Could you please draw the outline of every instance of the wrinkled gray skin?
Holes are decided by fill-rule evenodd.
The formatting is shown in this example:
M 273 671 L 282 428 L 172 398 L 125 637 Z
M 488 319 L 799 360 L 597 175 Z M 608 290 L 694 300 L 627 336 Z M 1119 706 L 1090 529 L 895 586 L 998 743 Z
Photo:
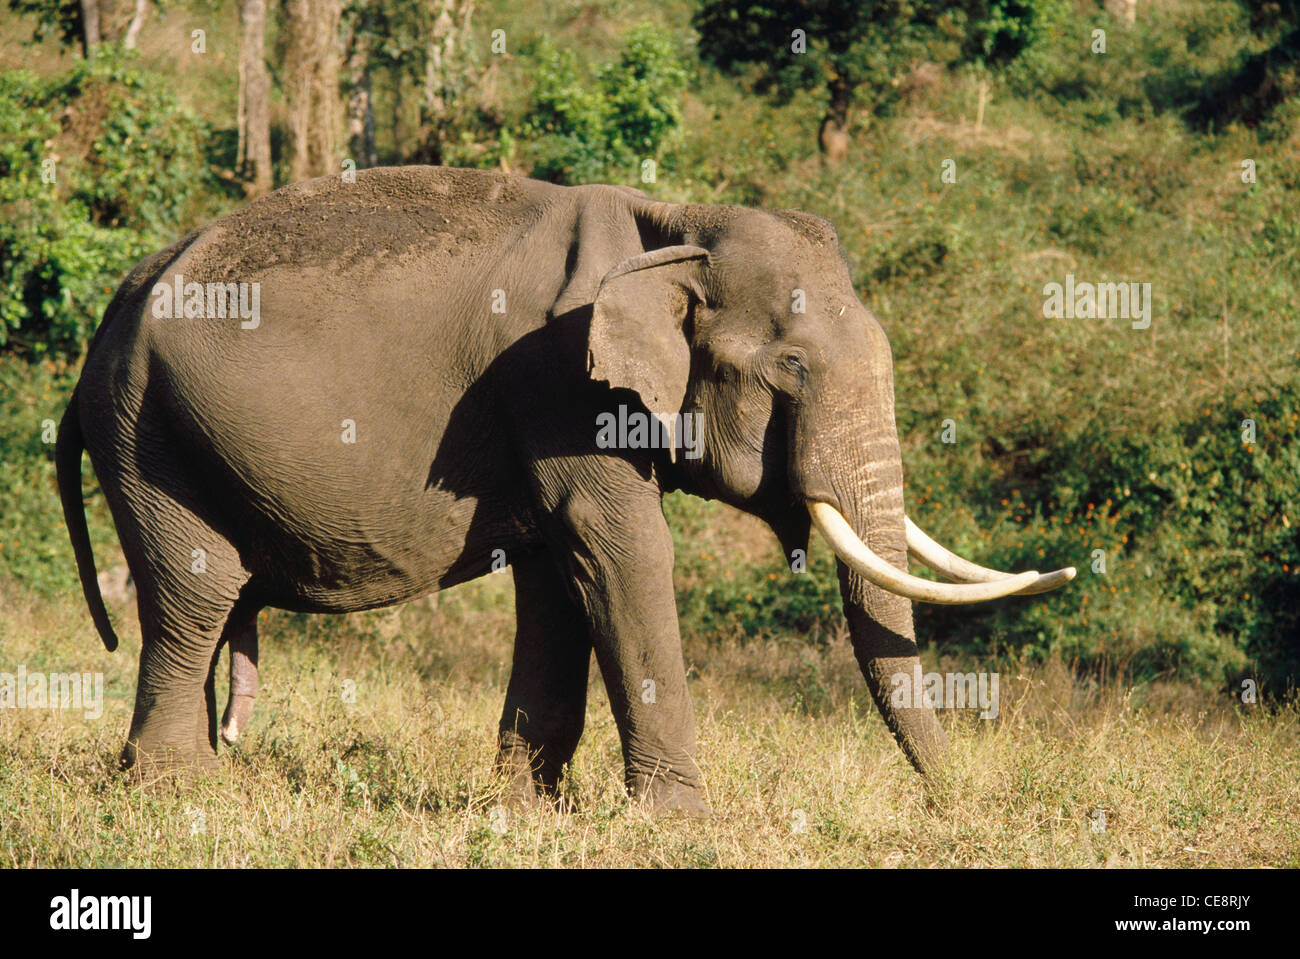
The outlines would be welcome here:
M 906 570 L 902 481 L 889 344 L 878 322 L 858 300 L 832 225 L 808 214 L 656 202 L 634 190 L 604 186 L 566 188 L 497 173 L 415 167 L 361 172 L 353 185 L 326 177 L 279 190 L 143 261 L 125 281 L 105 315 L 59 433 L 57 460 L 65 510 L 92 616 L 111 649 L 116 643 L 98 592 L 82 511 L 78 461 L 84 445 L 106 494 L 137 589 L 143 641 L 136 705 L 123 762 L 128 765 L 214 764 L 218 730 L 212 673 L 222 643 L 233 651 L 231 715 L 242 726 L 256 694 L 257 614 L 264 607 L 341 613 L 399 603 L 485 574 L 499 548 L 512 566 L 519 608 L 513 667 L 500 728 L 500 755 L 519 792 L 552 795 L 582 733 L 590 651 L 595 650 L 621 738 L 628 789 L 659 812 L 706 813 L 674 600 L 673 549 L 660 498 L 674 488 L 724 501 L 768 521 L 787 552 L 807 546 L 809 498 L 835 505 L 872 550 Z M 907 756 L 923 775 L 940 771 L 947 743 L 930 707 L 894 708 L 887 677 L 918 665 L 910 601 L 872 586 L 841 563 L 838 574 L 852 641 L 871 694 Z M 703 456 L 596 447 L 597 415 L 619 407 L 703 415 Z M 238 319 L 158 319 L 150 291 L 179 273 L 188 281 L 261 282 L 261 325 L 243 330 Z M 678 244 L 698 247 L 650 267 L 605 278 L 629 257 Z M 791 312 L 795 289 L 805 291 L 806 313 Z M 356 443 L 343 443 L 344 420 L 355 421 Z M 192 571 L 201 548 L 207 571 Z

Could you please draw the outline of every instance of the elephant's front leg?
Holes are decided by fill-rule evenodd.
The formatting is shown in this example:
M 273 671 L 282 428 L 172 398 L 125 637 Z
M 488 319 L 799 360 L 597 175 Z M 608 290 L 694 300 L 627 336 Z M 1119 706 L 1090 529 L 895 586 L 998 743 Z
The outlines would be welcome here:
M 553 556 L 547 551 L 514 558 L 511 565 L 515 582 L 517 623 L 512 669 L 499 731 L 499 764 L 512 780 L 512 798 L 527 802 L 537 795 L 555 800 L 562 771 L 571 758 L 581 736 L 585 718 L 589 663 L 592 646 L 585 618 L 570 593 Z
M 646 803 L 654 813 L 709 816 L 695 759 L 695 725 L 686 680 L 672 581 L 673 547 L 657 489 L 632 476 L 604 476 L 598 493 L 573 492 L 590 486 L 575 482 L 557 512 L 568 570 L 580 597 L 621 739 L 627 788 L 635 800 Z

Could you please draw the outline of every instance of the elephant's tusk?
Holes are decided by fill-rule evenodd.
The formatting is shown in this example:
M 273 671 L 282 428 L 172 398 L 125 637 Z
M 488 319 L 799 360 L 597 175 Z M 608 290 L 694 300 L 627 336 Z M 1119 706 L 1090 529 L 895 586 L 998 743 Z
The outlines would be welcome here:
M 1015 574 L 989 569 L 964 559 L 948 550 L 919 529 L 911 519 L 905 517 L 907 544 L 910 554 L 926 566 L 944 576 L 960 583 L 986 583 L 1002 581 Z M 1075 567 L 1067 567 L 1047 574 L 1039 574 L 1039 579 L 1027 587 L 1018 591 L 1019 595 L 1039 594 L 1060 587 L 1074 578 L 1076 574 Z
M 959 584 L 938 583 L 916 577 L 894 567 L 874 552 L 860 539 L 840 512 L 826 502 L 807 501 L 807 507 L 813 522 L 839 558 L 848 566 L 876 586 L 914 601 L 952 605 L 993 600 L 1021 590 L 1036 582 L 1040 576 L 1035 572 L 1027 572 L 991 582 Z

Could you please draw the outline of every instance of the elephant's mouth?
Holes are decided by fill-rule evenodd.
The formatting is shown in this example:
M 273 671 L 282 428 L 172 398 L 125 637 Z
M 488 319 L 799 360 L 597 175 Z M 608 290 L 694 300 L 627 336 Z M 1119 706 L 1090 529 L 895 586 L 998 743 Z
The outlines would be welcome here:
M 941 583 L 919 578 L 895 567 L 877 554 L 858 536 L 839 510 L 826 502 L 808 500 L 806 504 L 813 523 L 842 562 L 872 584 L 913 601 L 953 605 L 988 601 L 1014 594 L 1027 595 L 1045 592 L 1063 585 L 1077 574 L 1073 566 L 1045 574 L 1031 571 L 1015 574 L 985 568 L 955 555 L 924 533 L 909 518 L 905 518 L 907 548 L 910 555 L 955 583 Z

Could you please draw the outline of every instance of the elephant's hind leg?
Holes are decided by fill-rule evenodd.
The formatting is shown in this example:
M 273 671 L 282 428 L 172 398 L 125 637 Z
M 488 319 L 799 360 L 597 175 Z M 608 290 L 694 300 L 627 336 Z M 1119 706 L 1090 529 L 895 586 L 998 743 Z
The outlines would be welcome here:
M 561 772 L 575 751 L 584 726 L 589 668 L 592 646 L 584 615 L 568 594 L 565 582 L 549 552 L 540 552 L 517 558 L 512 565 L 516 591 L 517 626 L 511 675 L 499 730 L 499 763 L 512 782 L 512 798 L 527 801 L 537 795 L 556 800 Z
M 118 528 L 132 531 L 124 546 L 137 585 L 142 642 L 135 708 L 123 761 L 139 778 L 176 765 L 216 766 L 217 727 L 214 674 L 220 639 L 249 575 L 241 563 L 237 550 L 224 536 L 164 488 L 153 486 L 128 491 L 114 511 L 129 514 L 118 519 Z

